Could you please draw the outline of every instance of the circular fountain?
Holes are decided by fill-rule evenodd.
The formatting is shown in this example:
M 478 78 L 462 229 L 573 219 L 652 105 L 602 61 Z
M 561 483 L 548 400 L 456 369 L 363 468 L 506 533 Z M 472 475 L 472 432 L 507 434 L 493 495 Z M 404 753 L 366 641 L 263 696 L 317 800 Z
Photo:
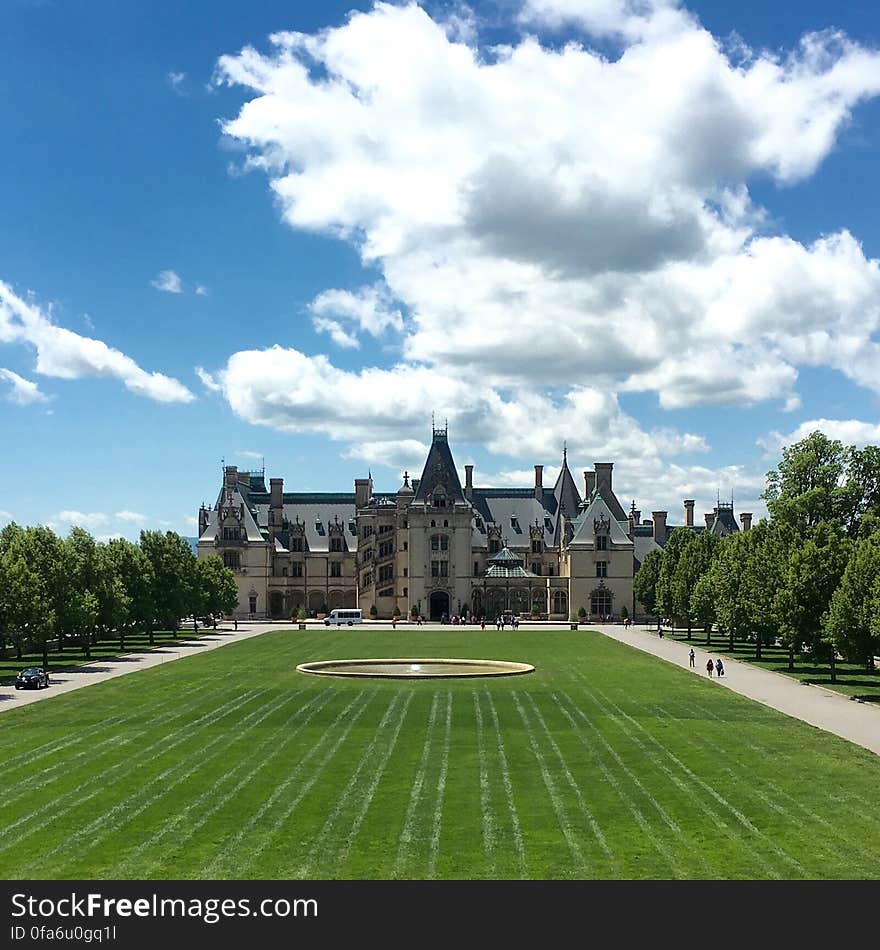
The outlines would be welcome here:
M 303 673 L 328 676 L 415 679 L 460 678 L 521 675 L 534 671 L 535 667 L 529 664 L 507 661 L 475 659 L 428 658 L 380 658 L 374 659 L 354 659 L 332 660 L 300 664 L 296 669 Z

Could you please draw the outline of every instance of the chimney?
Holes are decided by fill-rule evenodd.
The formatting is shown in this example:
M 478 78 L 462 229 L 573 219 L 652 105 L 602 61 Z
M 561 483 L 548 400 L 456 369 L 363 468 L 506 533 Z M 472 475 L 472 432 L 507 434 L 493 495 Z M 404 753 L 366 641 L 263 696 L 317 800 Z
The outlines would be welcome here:
M 208 521 L 208 511 L 203 503 L 199 510 L 198 519 L 199 538 L 203 534 L 207 527 Z
M 741 512 L 740 519 L 742 527 L 743 532 L 750 530 L 752 522 L 752 513 Z
M 684 499 L 685 525 L 689 527 L 694 527 L 694 516 L 695 500 L 691 499 Z
M 705 520 L 706 528 L 710 530 L 714 522 L 715 517 L 715 513 L 711 512 L 706 512 L 704 516 Z
M 362 508 L 367 505 L 371 497 L 371 479 L 366 478 L 355 479 L 355 500 L 356 508 Z
M 667 530 L 666 522 L 667 518 L 667 511 L 652 511 L 653 525 L 653 537 L 655 542 L 659 544 L 665 543 Z
M 613 463 L 607 462 L 603 463 L 595 462 L 594 466 L 596 478 L 596 487 L 602 492 L 612 493 L 612 475 Z
M 419 486 L 420 482 L 420 479 L 413 478 L 411 481 L 413 490 L 414 493 L 418 493 Z
M 538 500 L 543 500 L 543 486 L 542 481 L 543 465 L 536 465 L 534 467 L 535 475 L 534 497 Z
M 237 486 L 238 478 L 238 473 L 237 466 L 225 466 L 225 479 L 224 483 L 226 488 L 234 488 Z
M 270 478 L 270 508 L 280 510 L 283 502 L 283 478 Z
M 588 500 L 592 495 L 596 486 L 596 473 L 592 471 L 584 471 L 585 485 L 585 500 Z
M 633 511 L 633 520 L 635 525 L 641 525 L 641 512 L 638 508 Z
M 474 466 L 468 463 L 465 467 L 465 496 L 468 500 L 472 500 L 473 490 L 473 470 Z

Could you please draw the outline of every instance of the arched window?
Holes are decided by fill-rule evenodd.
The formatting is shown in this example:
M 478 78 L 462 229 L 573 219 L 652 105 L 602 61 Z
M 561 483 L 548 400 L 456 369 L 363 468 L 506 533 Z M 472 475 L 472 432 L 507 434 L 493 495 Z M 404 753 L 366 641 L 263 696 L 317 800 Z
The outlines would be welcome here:
M 565 591 L 558 590 L 553 593 L 553 612 L 557 614 L 567 614 L 567 595 Z
M 590 599 L 590 611 L 592 615 L 606 616 L 611 614 L 613 610 L 612 598 L 610 592 L 606 590 L 599 590 L 592 593 Z

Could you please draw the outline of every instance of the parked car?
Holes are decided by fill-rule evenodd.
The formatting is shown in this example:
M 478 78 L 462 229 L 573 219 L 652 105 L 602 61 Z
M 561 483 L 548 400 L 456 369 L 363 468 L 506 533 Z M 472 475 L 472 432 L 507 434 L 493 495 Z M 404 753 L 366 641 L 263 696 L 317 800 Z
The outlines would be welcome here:
M 48 687 L 50 683 L 49 676 L 42 668 L 35 667 L 25 669 L 18 674 L 15 683 L 15 689 L 38 689 L 44 687 Z

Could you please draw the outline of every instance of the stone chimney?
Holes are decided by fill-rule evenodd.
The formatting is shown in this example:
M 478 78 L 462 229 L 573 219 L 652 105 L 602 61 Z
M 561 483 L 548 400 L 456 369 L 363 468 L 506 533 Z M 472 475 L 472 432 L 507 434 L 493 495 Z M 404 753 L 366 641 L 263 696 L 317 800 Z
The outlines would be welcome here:
M 270 508 L 280 511 L 283 503 L 283 478 L 270 478 Z
M 612 477 L 613 463 L 609 462 L 600 463 L 595 461 L 594 466 L 596 477 L 596 487 L 602 492 L 611 493 L 612 489 Z
M 667 530 L 667 511 L 652 511 L 653 525 L 653 537 L 655 542 L 659 544 L 665 543 Z
M 715 512 L 707 512 L 704 516 L 705 520 L 706 528 L 711 529 L 715 519 Z
M 584 471 L 585 487 L 585 500 L 589 499 L 595 489 L 596 483 L 596 473 L 592 471 Z
M 465 489 L 464 494 L 467 499 L 471 501 L 473 494 L 473 470 L 474 466 L 468 463 L 465 467 Z
M 694 527 L 694 518 L 695 500 L 691 499 L 684 499 L 685 525 L 689 527 Z
M 236 488 L 238 481 L 238 473 L 237 466 L 230 465 L 225 467 L 225 475 L 224 484 L 226 488 Z
M 413 492 L 417 494 L 419 486 L 420 482 L 420 479 L 414 478 L 411 481 Z
M 641 523 L 641 511 L 638 509 L 633 509 L 633 519 L 634 525 L 639 526 Z
M 752 522 L 752 513 L 743 512 L 739 515 L 741 523 L 743 533 L 744 532 L 750 530 Z
M 535 474 L 534 497 L 538 500 L 543 500 L 543 486 L 542 481 L 543 465 L 534 465 Z
M 363 508 L 369 503 L 371 496 L 371 478 L 360 478 L 355 480 L 355 500 L 356 508 Z

